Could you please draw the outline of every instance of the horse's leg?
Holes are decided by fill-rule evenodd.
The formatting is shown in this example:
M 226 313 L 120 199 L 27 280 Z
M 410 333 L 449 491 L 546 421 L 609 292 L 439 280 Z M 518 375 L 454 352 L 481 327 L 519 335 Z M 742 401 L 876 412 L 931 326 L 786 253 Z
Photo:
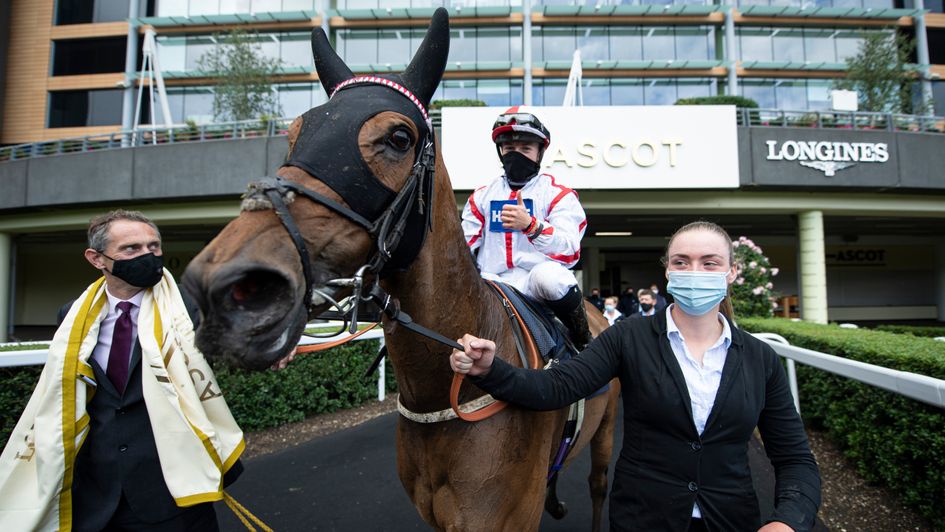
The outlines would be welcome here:
M 590 443 L 591 461 L 591 471 L 588 479 L 592 502 L 592 532 L 599 532 L 601 528 L 601 519 L 604 502 L 606 498 L 608 486 L 607 475 L 613 448 L 615 426 L 619 396 L 619 382 L 615 379 L 610 384 L 611 388 L 607 391 L 608 401 L 598 429 L 594 434 Z

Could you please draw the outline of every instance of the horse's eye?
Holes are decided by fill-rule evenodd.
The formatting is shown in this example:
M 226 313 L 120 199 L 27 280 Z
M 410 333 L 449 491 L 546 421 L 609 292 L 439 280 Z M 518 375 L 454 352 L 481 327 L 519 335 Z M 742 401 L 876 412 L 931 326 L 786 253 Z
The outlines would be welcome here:
M 387 144 L 397 151 L 406 152 L 411 146 L 413 139 L 410 133 L 404 128 L 398 128 L 391 133 L 386 140 Z

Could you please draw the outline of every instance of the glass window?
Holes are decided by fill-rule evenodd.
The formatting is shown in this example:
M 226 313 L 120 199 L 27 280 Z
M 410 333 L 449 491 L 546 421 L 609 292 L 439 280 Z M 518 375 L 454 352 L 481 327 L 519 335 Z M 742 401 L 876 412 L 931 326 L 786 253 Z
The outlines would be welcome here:
M 583 81 L 582 94 L 584 105 L 593 106 L 606 106 L 611 104 L 610 84 L 608 80 L 596 79 L 587 79 Z
M 611 59 L 629 61 L 642 60 L 643 56 L 643 49 L 642 40 L 643 30 L 639 28 L 610 28 L 609 35 L 610 39 Z
M 767 28 L 737 28 L 739 44 L 739 58 L 744 61 L 773 61 L 773 56 L 771 38 L 771 29 Z
M 219 14 L 219 4 L 220 0 L 191 0 L 189 3 L 189 9 L 188 16 L 201 15 L 215 15 Z
M 482 28 L 478 30 L 476 42 L 476 52 L 478 61 L 512 61 L 511 54 L 510 35 L 509 28 Z M 522 60 L 520 56 L 515 61 Z
M 577 45 L 581 52 L 582 60 L 588 61 L 607 60 L 611 57 L 609 46 L 608 32 L 606 28 L 596 27 L 592 28 L 577 28 Z
M 61 25 L 85 23 L 96 23 L 124 21 L 128 18 L 129 1 L 125 0 L 58 0 L 56 4 L 56 24 Z M 139 0 L 139 16 L 148 16 L 147 6 L 148 0 Z
M 53 42 L 53 65 L 52 76 L 124 72 L 125 58 L 126 38 L 121 37 L 113 38 L 83 39 L 72 39 Z
M 774 88 L 772 80 L 744 79 L 739 79 L 739 86 L 742 96 L 749 98 L 757 102 L 760 108 L 772 109 L 777 108 Z
M 945 81 L 932 81 L 932 93 L 934 101 L 934 114 L 937 116 L 945 116 Z
M 171 16 L 188 16 L 188 0 L 156 0 L 156 4 L 154 12 L 156 16 L 166 17 Z
M 669 79 L 653 79 L 645 81 L 644 90 L 644 101 L 646 105 L 671 105 L 675 103 L 677 99 L 676 87 L 675 80 Z
M 542 43 L 543 61 L 571 61 L 573 57 L 573 52 L 575 48 L 575 29 L 571 28 L 547 27 L 543 27 L 540 32 Z
M 342 30 L 338 32 L 337 37 L 340 44 L 339 49 L 339 53 L 343 53 L 342 57 L 347 65 L 365 65 L 377 62 L 378 54 L 378 32 L 375 30 L 371 30 L 351 29 L 353 30 Z M 387 44 L 386 38 L 383 44 Z
M 808 108 L 807 101 L 807 89 L 805 80 L 778 80 L 775 84 L 775 89 L 777 108 L 784 110 L 804 110 Z
M 313 84 L 291 84 L 289 85 L 281 85 L 276 87 L 277 93 L 283 116 L 290 117 L 296 117 L 308 111 L 312 106 Z
M 613 80 L 611 88 L 611 97 L 612 105 L 643 105 L 644 101 L 643 88 L 644 80 Z
M 476 62 L 476 30 L 471 28 L 455 28 L 450 31 L 450 38 L 448 62 L 452 64 L 459 62 L 466 64 L 470 64 Z
M 511 106 L 511 90 L 509 80 L 480 80 L 477 84 L 477 99 L 481 100 L 489 106 Z
M 129 13 L 128 6 L 128 2 L 123 0 L 97 0 L 95 3 L 95 10 L 92 21 L 97 23 L 123 21 L 127 20 Z
M 477 99 L 477 90 L 475 81 L 461 80 L 450 80 L 442 82 L 443 92 L 443 99 Z
M 254 13 L 277 12 L 285 10 L 291 10 L 291 8 L 287 9 L 283 9 L 283 4 L 282 0 L 252 0 L 250 11 Z M 299 9 L 311 9 L 311 5 L 307 8 L 296 8 Z
M 832 85 L 832 80 L 816 80 L 812 79 L 807 81 L 807 93 L 808 109 L 815 110 L 827 110 L 831 109 L 830 92 Z
M 123 92 L 120 88 L 108 90 L 83 90 L 50 92 L 50 98 L 48 127 L 52 128 L 65 127 L 79 127 L 122 124 L 122 104 Z
M 211 36 L 188 36 L 186 42 L 186 62 L 185 64 L 186 70 L 200 70 L 199 61 L 202 56 L 216 46 L 215 38 Z
M 857 30 L 837 30 L 835 37 L 835 46 L 838 62 L 843 62 L 846 58 L 856 56 L 863 41 L 864 32 Z
M 182 71 L 186 70 L 187 66 L 186 56 L 187 52 L 187 38 L 183 36 L 176 37 L 164 36 L 158 36 L 156 39 L 158 60 L 163 71 Z
M 213 102 L 214 98 L 212 89 L 206 87 L 188 88 L 184 98 L 184 120 L 191 120 L 199 124 L 209 123 L 213 122 Z
M 703 60 L 714 58 L 714 50 L 710 43 L 709 34 L 707 28 L 695 27 L 675 27 L 676 39 L 676 59 L 683 60 Z
M 777 28 L 772 32 L 773 50 L 773 57 L 775 61 L 785 61 L 802 62 L 805 60 L 804 53 L 803 30 L 797 29 Z
M 804 30 L 805 50 L 805 60 L 813 62 L 825 62 L 832 63 L 837 61 L 834 43 L 834 39 L 835 31 L 831 29 L 823 29 L 809 28 Z
M 219 9 L 220 14 L 239 13 L 246 13 L 250 12 L 250 0 L 219 0 L 220 4 Z
M 285 67 L 302 67 L 311 71 L 314 67 L 314 62 L 310 42 L 310 35 L 307 33 L 284 33 L 280 35 L 280 56 Z
M 691 79 L 693 78 L 683 78 L 677 80 L 677 99 L 700 97 L 710 96 L 714 94 L 713 88 L 714 84 L 712 80 L 701 78 Z
M 411 48 L 412 30 L 400 29 L 402 30 L 379 30 L 379 39 L 377 52 L 378 58 L 378 62 L 382 64 L 408 64 L 411 58 L 410 52 Z
M 675 53 L 674 34 L 673 28 L 659 27 L 648 29 L 643 40 L 643 60 L 664 60 L 675 59 L 676 55 Z
M 512 27 L 510 31 L 509 43 L 510 47 L 510 60 L 514 62 L 519 62 L 523 61 L 523 29 L 520 27 Z M 533 53 L 534 55 L 534 48 Z
M 290 11 L 307 10 L 311 11 L 315 9 L 315 0 L 282 0 L 282 11 Z M 259 12 L 264 11 L 261 9 L 256 7 L 256 3 L 260 0 L 254 0 L 254 11 Z M 326 2 L 326 8 L 329 6 Z

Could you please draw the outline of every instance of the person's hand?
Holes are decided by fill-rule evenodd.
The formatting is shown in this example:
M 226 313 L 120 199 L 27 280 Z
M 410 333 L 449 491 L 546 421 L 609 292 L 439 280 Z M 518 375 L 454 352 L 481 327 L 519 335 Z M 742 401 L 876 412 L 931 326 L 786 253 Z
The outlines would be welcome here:
M 759 532 L 794 532 L 794 529 L 784 523 L 775 521 L 774 522 L 768 523 L 759 529 Z
M 464 346 L 464 352 L 454 349 L 450 357 L 450 365 L 454 372 L 461 374 L 467 374 L 473 376 L 479 376 L 488 373 L 491 368 L 495 353 L 495 343 L 491 341 L 478 338 L 466 333 L 462 339 L 456 341 Z
M 504 228 L 521 231 L 527 228 L 531 223 L 532 217 L 528 212 L 525 206 L 521 193 L 517 192 L 517 204 L 508 204 L 504 205 L 501 215 L 501 220 Z
M 292 348 L 294 349 L 285 357 L 273 363 L 270 369 L 276 371 L 286 368 L 289 363 L 293 360 L 296 354 L 296 348 Z

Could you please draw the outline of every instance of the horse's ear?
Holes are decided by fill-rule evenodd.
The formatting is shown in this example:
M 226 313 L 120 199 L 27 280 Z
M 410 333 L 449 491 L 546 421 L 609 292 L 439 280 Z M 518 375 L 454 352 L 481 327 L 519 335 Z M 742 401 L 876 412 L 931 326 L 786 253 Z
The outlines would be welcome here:
M 405 83 L 425 104 L 429 103 L 442 77 L 448 57 L 449 49 L 449 19 L 447 10 L 441 7 L 434 12 L 426 35 L 417 52 L 402 75 Z
M 324 31 L 320 28 L 315 28 L 312 32 L 311 42 L 316 70 L 320 81 L 326 93 L 330 96 L 335 87 L 342 82 L 355 76 L 331 46 Z

